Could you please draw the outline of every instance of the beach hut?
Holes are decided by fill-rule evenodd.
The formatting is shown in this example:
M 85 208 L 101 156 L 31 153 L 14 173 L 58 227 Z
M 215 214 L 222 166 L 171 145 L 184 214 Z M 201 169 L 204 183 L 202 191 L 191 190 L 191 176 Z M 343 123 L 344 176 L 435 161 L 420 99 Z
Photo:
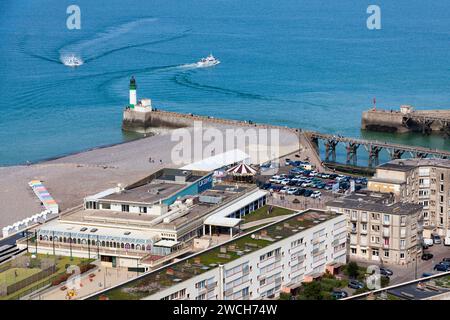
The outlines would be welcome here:
M 227 170 L 227 174 L 233 177 L 233 180 L 243 182 L 253 182 L 254 176 L 256 175 L 257 171 L 248 165 L 244 163 L 241 163 Z

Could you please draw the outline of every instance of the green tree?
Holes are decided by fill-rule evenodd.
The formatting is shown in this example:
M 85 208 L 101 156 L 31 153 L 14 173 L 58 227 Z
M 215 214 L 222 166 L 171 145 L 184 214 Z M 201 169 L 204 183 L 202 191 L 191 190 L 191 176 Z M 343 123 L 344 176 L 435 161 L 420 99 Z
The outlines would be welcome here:
M 351 278 L 357 278 L 359 274 L 359 267 L 357 263 L 355 262 L 349 262 L 346 269 L 346 274 Z
M 308 300 L 322 300 L 323 298 L 321 291 L 322 293 L 322 287 L 320 282 L 318 281 L 312 281 L 314 282 L 306 283 L 304 284 L 303 295 L 304 298 Z

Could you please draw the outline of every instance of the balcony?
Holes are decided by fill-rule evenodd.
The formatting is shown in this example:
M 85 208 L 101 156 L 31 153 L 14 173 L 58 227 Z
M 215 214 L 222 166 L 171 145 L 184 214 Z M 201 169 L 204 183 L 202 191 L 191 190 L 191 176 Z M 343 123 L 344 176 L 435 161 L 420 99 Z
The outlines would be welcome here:
M 387 238 L 390 237 L 390 230 L 388 229 L 383 229 L 383 237 Z

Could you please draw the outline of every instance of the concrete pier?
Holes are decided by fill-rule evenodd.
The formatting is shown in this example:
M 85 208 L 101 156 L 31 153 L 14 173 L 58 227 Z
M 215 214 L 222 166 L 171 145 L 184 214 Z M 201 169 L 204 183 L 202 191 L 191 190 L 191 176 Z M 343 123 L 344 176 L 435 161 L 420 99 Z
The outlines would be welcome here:
M 361 123 L 362 130 L 365 130 L 399 133 L 414 132 L 419 132 L 423 134 L 429 134 L 435 132 L 441 132 L 450 135 L 450 110 L 415 110 L 410 106 L 401 106 L 399 110 L 389 110 L 373 109 L 363 112 Z

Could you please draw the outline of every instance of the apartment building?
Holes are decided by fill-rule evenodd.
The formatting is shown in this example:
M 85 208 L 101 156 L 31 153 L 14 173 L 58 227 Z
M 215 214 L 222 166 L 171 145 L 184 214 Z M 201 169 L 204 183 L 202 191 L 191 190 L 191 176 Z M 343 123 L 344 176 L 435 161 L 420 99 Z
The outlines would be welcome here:
M 346 262 L 346 216 L 332 212 L 310 209 L 269 225 L 197 254 L 186 258 L 124 284 L 95 295 L 90 299 L 139 299 L 184 300 L 252 300 L 277 297 L 282 289 L 300 283 L 307 277 L 324 273 L 327 265 Z
M 377 167 L 375 176 L 368 181 L 368 190 L 393 194 L 397 200 L 402 201 L 414 202 L 423 205 L 424 226 L 441 236 L 445 236 L 450 228 L 450 160 L 446 159 L 398 159 L 384 164 Z
M 413 261 L 421 251 L 421 245 L 423 226 L 422 206 L 418 204 L 402 202 L 394 202 L 392 197 L 388 194 L 362 193 L 358 193 L 327 202 L 327 209 L 344 214 L 347 218 L 349 241 L 349 259 L 354 260 L 364 260 L 403 265 Z

